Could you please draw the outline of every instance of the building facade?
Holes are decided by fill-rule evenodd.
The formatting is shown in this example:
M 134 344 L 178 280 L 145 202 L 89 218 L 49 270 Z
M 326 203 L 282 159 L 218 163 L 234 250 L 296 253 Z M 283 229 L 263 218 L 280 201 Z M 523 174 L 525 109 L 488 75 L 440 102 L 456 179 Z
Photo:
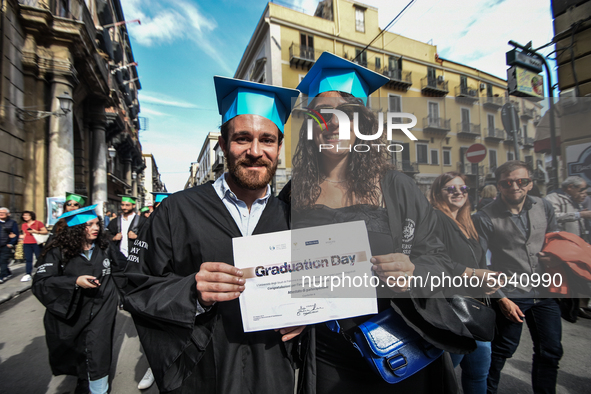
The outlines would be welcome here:
M 139 182 L 139 190 L 137 197 L 140 199 L 139 206 L 147 206 L 155 204 L 152 192 L 167 192 L 166 186 L 162 181 L 154 156 L 150 153 L 144 153 L 142 154 L 145 166 L 146 166 Z
M 2 102 L 0 118 L 0 138 L 4 147 L 0 152 L 0 205 L 9 205 L 14 211 L 34 210 L 40 218 L 46 217 L 46 197 L 63 197 L 67 191 L 89 196 L 89 203 L 103 205 L 119 201 L 118 194 L 130 193 L 137 188 L 137 180 L 144 167 L 139 138 L 139 106 L 137 91 L 141 88 L 120 2 L 115 0 L 7 0 L 2 3 Z M 61 109 L 64 99 L 71 101 L 72 107 L 68 112 Z
M 194 180 L 190 185 L 188 181 L 186 188 L 214 181 L 218 178 L 214 176 L 221 159 L 222 167 L 224 162 L 223 153 L 220 157 L 216 153 L 215 148 L 218 143 L 218 139 L 222 133 L 219 132 L 209 132 L 205 139 L 194 167 L 191 168 L 192 176 Z
M 591 0 L 564 0 L 560 1 L 552 0 L 552 9 L 554 20 L 554 29 L 558 69 L 558 86 L 560 93 L 555 119 L 558 137 L 556 140 L 558 153 L 561 157 L 562 166 L 559 176 L 563 179 L 571 175 L 581 176 L 591 185 L 591 112 Z M 548 148 L 539 150 L 547 152 Z
M 313 16 L 273 3 L 268 3 L 257 25 L 233 77 L 295 89 L 322 52 L 327 51 L 356 62 L 387 77 L 391 80 L 371 96 L 371 106 L 385 111 L 413 113 L 419 122 L 411 130 L 418 140 L 413 142 L 401 133 L 391 142 L 401 144 L 405 149 L 392 155 L 392 161 L 398 169 L 412 176 L 426 193 L 436 176 L 448 171 L 457 171 L 467 175 L 473 188 L 490 181 L 497 166 L 515 157 L 513 137 L 504 131 L 501 119 L 501 108 L 509 99 L 518 105 L 521 128 L 518 142 L 520 159 L 530 162 L 534 168 L 543 164 L 543 155 L 534 153 L 535 118 L 540 112 L 539 104 L 520 98 L 507 96 L 507 81 L 476 69 L 438 56 L 437 47 L 388 32 L 384 33 L 364 51 L 365 46 L 381 33 L 378 23 L 378 9 L 350 0 L 321 0 Z M 275 190 L 279 191 L 291 176 L 291 157 L 295 148 L 292 133 L 297 133 L 303 120 L 296 110 L 285 128 L 285 138 L 275 181 Z M 473 143 L 481 143 L 486 147 L 487 155 L 484 161 L 478 164 L 468 163 L 465 152 Z M 536 171 L 538 183 L 543 183 L 544 177 Z

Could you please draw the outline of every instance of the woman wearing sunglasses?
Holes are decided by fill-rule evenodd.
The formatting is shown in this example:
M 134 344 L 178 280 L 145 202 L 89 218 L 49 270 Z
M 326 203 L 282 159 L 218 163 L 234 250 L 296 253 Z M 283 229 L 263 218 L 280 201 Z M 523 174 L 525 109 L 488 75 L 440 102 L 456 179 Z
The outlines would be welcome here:
M 41 264 L 33 280 L 32 292 L 46 308 L 44 319 L 50 366 L 54 375 L 71 375 L 79 377 L 75 393 L 107 394 L 108 389 L 108 375 L 111 367 L 113 333 L 118 301 L 118 293 L 111 276 L 113 257 L 109 254 L 108 242 L 103 229 L 102 222 L 95 213 L 96 205 L 65 213 L 61 217 L 66 223 L 66 227 L 61 230 L 47 246 L 41 256 Z
M 435 237 L 433 231 L 436 219 L 429 203 L 411 178 L 390 168 L 386 149 L 356 149 L 352 146 L 370 144 L 386 146 L 385 134 L 370 141 L 358 137 L 355 130 L 365 136 L 375 135 L 379 127 L 378 116 L 365 105 L 366 97 L 385 83 L 382 76 L 328 53 L 324 53 L 318 60 L 298 87 L 309 99 L 307 111 L 319 122 L 303 122 L 293 161 L 294 165 L 291 186 L 292 224 L 295 229 L 363 220 L 366 224 L 372 256 L 373 272 L 384 283 L 389 278 L 441 274 L 444 260 L 449 260 L 443 252 L 443 246 Z M 395 384 L 389 384 L 370 368 L 360 353 L 346 337 L 347 333 L 373 316 L 360 316 L 338 321 L 345 334 L 323 323 L 310 327 L 301 340 L 310 345 L 306 354 L 299 378 L 306 394 L 345 393 L 434 393 L 455 392 L 453 381 L 445 378 L 454 375 L 450 360 L 440 357 L 413 375 Z M 421 321 L 417 330 L 439 343 L 430 342 L 437 347 L 476 347 L 472 339 L 458 344 L 456 338 L 442 343 L 443 331 L 453 337 L 452 333 L 439 327 L 445 327 L 456 317 L 452 311 L 448 314 L 430 302 L 442 301 L 449 308 L 444 299 L 428 299 L 425 303 L 433 306 L 434 315 L 420 315 L 424 312 L 411 300 L 424 289 L 410 289 L 407 283 L 402 286 L 378 288 L 378 310 L 382 312 L 392 307 L 393 298 Z M 342 121 L 348 121 L 349 134 L 341 135 L 346 128 Z M 354 88 L 357 86 L 369 86 L 367 91 Z M 343 113 L 347 120 L 339 120 Z M 341 111 L 334 115 L 328 111 Z
M 66 199 L 63 205 L 63 213 L 71 212 L 82 208 L 86 201 L 87 197 L 82 195 L 66 192 Z M 47 244 L 54 239 L 52 238 L 56 235 L 67 226 L 67 222 L 63 219 L 59 219 L 55 224 L 51 230 L 51 234 L 46 244 Z
M 486 252 L 480 245 L 477 233 L 470 217 L 470 205 L 468 199 L 469 188 L 466 184 L 466 176 L 456 172 L 448 172 L 439 176 L 433 183 L 430 194 L 430 199 L 438 218 L 437 235 L 444 243 L 452 262 L 448 270 L 455 276 L 477 277 L 485 283 L 489 277 L 496 277 L 496 272 L 486 269 Z M 452 354 L 453 366 L 462 365 L 462 386 L 465 394 L 486 394 L 486 382 L 491 359 L 491 346 L 490 342 L 477 341 L 477 349 L 468 355 Z M 464 295 L 477 298 L 484 296 L 484 291 L 479 288 L 454 288 L 449 290 L 456 294 Z M 497 289 L 488 289 L 487 292 L 492 292 Z

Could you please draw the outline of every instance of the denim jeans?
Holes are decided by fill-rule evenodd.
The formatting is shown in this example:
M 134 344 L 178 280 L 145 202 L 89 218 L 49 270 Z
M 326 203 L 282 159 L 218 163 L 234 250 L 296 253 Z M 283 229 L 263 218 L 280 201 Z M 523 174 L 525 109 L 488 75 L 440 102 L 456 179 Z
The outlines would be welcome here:
M 561 343 L 561 317 L 559 305 L 555 299 L 551 298 L 542 299 L 538 298 L 510 298 L 521 310 L 525 315 L 525 320 L 530 331 L 534 347 L 532 371 L 532 387 L 534 393 L 555 393 L 559 361 L 564 353 Z M 497 313 L 496 325 L 497 331 L 492 346 L 491 364 L 487 384 L 487 393 L 495 394 L 497 391 L 501 373 L 507 358 L 511 358 L 518 347 L 522 331 L 523 323 L 515 323 L 507 319 L 500 311 L 498 304 L 495 301 L 494 306 Z
M 36 244 L 23 244 L 24 253 L 26 262 L 26 274 L 30 275 L 32 274 L 33 262 L 33 253 L 37 259 L 39 259 L 40 251 L 40 247 L 39 245 L 35 243 Z
M 108 375 L 104 377 L 93 381 L 94 380 L 89 380 L 89 389 L 91 394 L 107 394 L 109 386 L 108 381 L 109 377 Z
M 14 249 L 11 249 L 6 246 L 2 246 L 1 248 L 0 246 L 0 279 L 3 279 L 9 275 L 9 272 L 8 265 L 12 256 L 12 250 Z
M 461 364 L 462 372 L 462 386 L 464 394 L 485 394 L 487 389 L 487 378 L 491 361 L 491 342 L 476 341 L 477 345 L 476 350 L 468 354 L 450 354 L 453 362 L 454 368 Z

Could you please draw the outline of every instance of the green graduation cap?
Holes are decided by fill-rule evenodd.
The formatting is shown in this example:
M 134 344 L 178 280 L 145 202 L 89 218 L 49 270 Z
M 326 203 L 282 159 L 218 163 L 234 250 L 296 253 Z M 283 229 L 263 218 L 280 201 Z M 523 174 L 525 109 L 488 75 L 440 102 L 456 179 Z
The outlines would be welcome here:
M 69 227 L 87 223 L 89 221 L 94 219 L 98 217 L 98 216 L 95 210 L 98 204 L 94 204 L 96 205 L 89 206 L 65 213 L 58 218 L 61 219 L 65 219 Z
M 225 77 L 214 76 L 214 81 L 218 104 L 219 112 L 222 117 L 222 122 L 224 123 L 239 115 L 259 115 L 268 119 L 275 123 L 282 133 L 284 129 L 284 125 L 287 121 L 290 115 L 291 111 L 300 92 L 296 90 Z
M 140 209 L 140 213 L 143 213 L 149 211 L 150 208 L 147 206 L 145 207 L 144 207 Z
M 165 192 L 151 192 L 151 193 L 154 197 L 154 203 L 159 203 L 161 202 L 170 195 L 173 193 Z
M 77 202 L 82 206 L 84 205 L 87 199 L 87 196 L 85 196 L 78 194 L 74 193 L 66 192 L 66 202 L 71 200 Z
M 121 197 L 121 201 L 123 202 L 127 202 L 131 203 L 135 205 L 136 203 L 137 198 L 129 195 L 118 195 Z
M 310 101 L 319 94 L 328 91 L 337 91 L 349 93 L 367 103 L 367 97 L 373 92 L 388 82 L 390 79 L 385 76 L 354 63 L 328 52 L 324 52 L 319 58 L 300 83 L 297 88 L 303 93 L 308 95 Z

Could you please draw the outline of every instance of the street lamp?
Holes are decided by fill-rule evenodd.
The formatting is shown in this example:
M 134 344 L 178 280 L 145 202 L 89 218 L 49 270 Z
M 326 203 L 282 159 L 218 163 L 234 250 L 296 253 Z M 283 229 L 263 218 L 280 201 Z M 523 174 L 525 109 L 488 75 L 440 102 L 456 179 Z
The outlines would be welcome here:
M 116 149 L 112 146 L 111 145 L 108 149 L 108 153 L 110 158 L 113 159 L 115 158 L 117 153 Z
M 60 117 L 65 116 L 72 111 L 73 103 L 73 99 L 68 92 L 64 92 L 63 94 L 57 97 L 60 107 L 60 111 L 45 111 L 27 110 L 16 107 L 16 112 L 17 116 L 21 121 L 26 122 L 39 120 L 54 115 L 52 116 Z
M 63 112 L 64 115 L 67 114 L 72 111 L 73 101 L 72 97 L 67 93 L 69 92 L 64 92 L 63 94 L 57 97 L 59 101 L 60 107 Z

